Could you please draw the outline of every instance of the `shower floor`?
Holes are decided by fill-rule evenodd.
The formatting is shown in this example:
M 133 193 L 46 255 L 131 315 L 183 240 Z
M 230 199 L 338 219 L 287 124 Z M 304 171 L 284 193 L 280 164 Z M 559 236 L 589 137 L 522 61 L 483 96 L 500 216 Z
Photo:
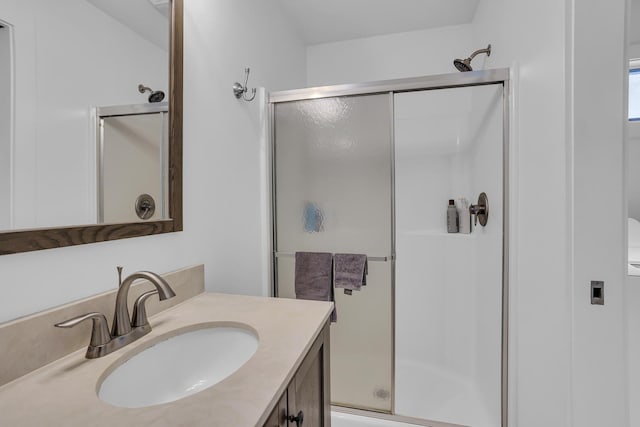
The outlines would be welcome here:
M 493 417 L 487 405 L 487 398 L 478 390 L 475 382 L 439 368 L 405 361 L 398 361 L 396 368 L 396 402 L 395 407 L 396 413 L 421 419 L 440 420 L 445 420 L 454 425 L 467 425 L 477 427 L 491 427 L 500 425 L 499 408 L 494 408 Z M 496 384 L 496 393 L 499 393 L 499 384 Z M 415 398 L 420 395 L 420 399 Z

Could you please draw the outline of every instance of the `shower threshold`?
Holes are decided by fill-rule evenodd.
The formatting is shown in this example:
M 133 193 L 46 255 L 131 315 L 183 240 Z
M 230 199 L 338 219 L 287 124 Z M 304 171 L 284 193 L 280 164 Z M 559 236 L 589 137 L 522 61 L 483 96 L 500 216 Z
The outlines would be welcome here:
M 469 427 L 463 425 L 432 421 L 409 417 L 364 410 L 331 405 L 332 419 L 332 427 L 412 427 L 416 426 L 437 427 Z

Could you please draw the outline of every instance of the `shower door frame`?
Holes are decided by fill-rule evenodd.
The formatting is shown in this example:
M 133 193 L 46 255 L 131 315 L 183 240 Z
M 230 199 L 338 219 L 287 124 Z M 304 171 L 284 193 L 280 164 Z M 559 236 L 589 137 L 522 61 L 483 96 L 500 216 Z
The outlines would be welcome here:
M 162 126 L 160 148 L 161 153 L 160 166 L 162 172 L 160 189 L 162 200 L 161 219 L 165 219 L 170 214 L 168 211 L 169 191 L 168 174 L 169 176 L 168 128 L 164 122 L 169 120 L 169 109 L 170 107 L 168 102 L 158 102 L 160 103 L 135 104 L 100 107 L 93 108 L 92 113 L 94 119 L 92 125 L 96 140 L 97 160 L 96 159 L 97 175 L 96 184 L 97 214 L 96 216 L 98 224 L 104 224 L 104 210 L 105 176 L 104 153 L 105 149 L 104 132 L 104 120 L 110 118 L 128 116 L 128 117 L 145 115 L 160 114 L 163 122 Z
M 271 292 L 273 297 L 278 297 L 277 257 L 283 255 L 275 251 L 277 239 L 277 223 L 275 180 L 275 105 L 279 103 L 337 97 L 379 94 L 389 94 L 390 99 L 391 145 L 391 253 L 389 258 L 384 257 L 384 261 L 391 261 L 392 320 L 392 330 L 391 415 L 401 422 L 404 417 L 395 415 L 395 250 L 396 241 L 395 230 L 396 226 L 395 205 L 395 149 L 394 108 L 393 95 L 397 93 L 491 85 L 503 85 L 503 176 L 502 180 L 503 198 L 502 275 L 502 296 L 501 365 L 501 427 L 508 427 L 509 345 L 509 233 L 510 223 L 509 184 L 510 174 L 509 165 L 511 84 L 509 68 L 487 70 L 368 82 L 315 87 L 274 92 L 270 93 L 267 100 L 268 112 L 269 157 L 268 162 L 270 178 L 269 197 L 271 204 L 270 214 L 271 232 L 270 252 L 271 256 Z M 341 407 L 342 412 L 348 412 L 349 407 Z M 364 412 L 354 408 L 355 414 Z

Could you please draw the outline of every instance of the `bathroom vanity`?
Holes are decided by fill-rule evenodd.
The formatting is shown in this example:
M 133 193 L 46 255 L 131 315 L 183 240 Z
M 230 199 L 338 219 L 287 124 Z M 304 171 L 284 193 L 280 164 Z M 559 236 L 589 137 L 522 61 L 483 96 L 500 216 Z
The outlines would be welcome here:
M 287 388 L 278 401 L 277 406 L 274 408 L 264 426 L 269 427 L 284 427 L 291 423 L 299 427 L 303 425 L 317 427 L 330 425 L 330 398 L 329 394 L 330 386 L 329 381 L 330 377 L 329 364 L 329 324 L 327 323 L 307 354 Z
M 199 293 L 149 318 L 153 331 L 135 342 L 108 355 L 90 360 L 85 358 L 86 346 L 0 386 L 0 425 L 5 426 L 178 426 L 261 426 L 278 427 L 302 425 L 306 426 L 330 426 L 329 347 L 329 317 L 332 307 L 331 303 L 208 293 Z M 219 382 L 194 394 L 165 403 L 136 407 L 116 406 L 101 400 L 99 393 L 105 379 L 135 356 L 156 348 L 158 344 L 189 333 L 208 328 L 236 328 L 248 331 L 258 340 L 255 352 L 245 363 Z M 38 344 L 30 343 L 31 352 L 46 352 L 48 343 L 66 339 L 65 334 L 85 333 L 83 346 L 89 342 L 89 327 L 79 331 L 53 328 L 51 320 L 61 320 L 87 309 L 72 304 L 0 326 L 0 339 L 16 348 L 3 353 L 3 362 L 13 366 L 25 363 L 33 356 L 29 351 L 19 350 L 25 340 L 25 328 L 34 333 Z M 162 363 L 154 375 L 160 378 L 184 367 L 174 365 Z M 149 289 L 148 283 L 132 286 L 132 296 Z M 171 275 L 163 275 L 180 296 L 182 290 Z M 49 325 L 40 336 L 34 324 Z M 95 298 L 106 298 L 113 304 L 113 295 L 103 295 Z M 77 304 L 96 303 L 85 299 Z M 150 303 L 150 313 L 157 309 Z M 187 354 L 190 348 L 186 347 L 181 350 Z

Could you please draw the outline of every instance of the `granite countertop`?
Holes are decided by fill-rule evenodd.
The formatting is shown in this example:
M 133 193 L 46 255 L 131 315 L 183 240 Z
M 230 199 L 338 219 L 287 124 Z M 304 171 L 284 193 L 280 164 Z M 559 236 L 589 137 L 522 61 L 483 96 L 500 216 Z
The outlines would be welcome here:
M 102 358 L 90 360 L 84 358 L 85 350 L 78 351 L 0 387 L 0 425 L 5 426 L 155 426 L 224 426 L 245 427 L 262 426 L 280 397 L 327 320 L 332 308 L 332 303 L 234 295 L 203 293 L 150 318 L 153 331 L 132 344 Z M 104 373 L 113 365 L 170 336 L 216 322 L 245 324 L 257 332 L 259 339 L 258 349 L 252 358 L 237 371 L 218 384 L 188 397 L 169 403 L 142 408 L 122 408 L 109 405 L 98 398 L 97 390 Z

